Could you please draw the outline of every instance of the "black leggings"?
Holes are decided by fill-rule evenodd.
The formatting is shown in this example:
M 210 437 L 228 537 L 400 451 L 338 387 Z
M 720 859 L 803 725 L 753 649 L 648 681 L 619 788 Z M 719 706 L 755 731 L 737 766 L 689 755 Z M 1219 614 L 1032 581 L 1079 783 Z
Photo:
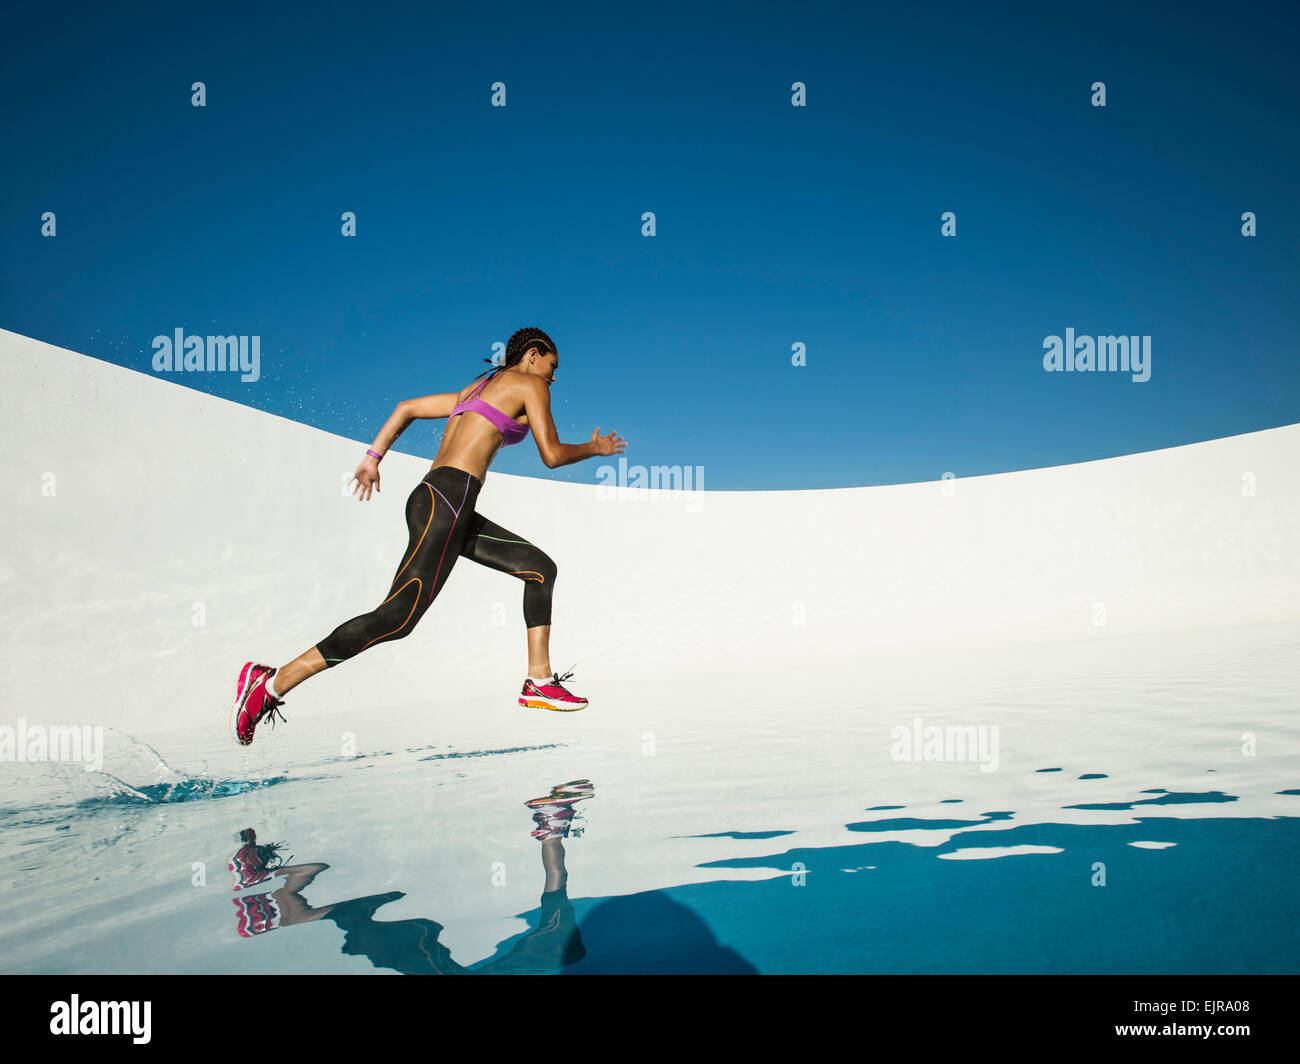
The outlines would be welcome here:
M 557 572 L 555 564 L 542 550 L 473 511 L 482 481 L 462 470 L 447 465 L 430 471 L 410 494 L 405 508 L 410 543 L 384 601 L 374 610 L 343 623 L 316 646 L 329 667 L 353 657 L 376 643 L 402 638 L 411 632 L 445 583 L 457 558 L 462 556 L 525 581 L 523 597 L 524 620 L 527 628 L 550 624 L 552 591 Z

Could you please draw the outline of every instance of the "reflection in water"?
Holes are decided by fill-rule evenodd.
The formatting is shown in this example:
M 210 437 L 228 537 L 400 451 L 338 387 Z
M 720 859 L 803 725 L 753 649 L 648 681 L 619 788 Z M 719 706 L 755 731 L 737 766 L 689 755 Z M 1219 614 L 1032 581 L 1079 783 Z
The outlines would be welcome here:
M 507 954 L 471 969 L 454 961 L 449 950 L 438 941 L 444 925 L 424 918 L 377 922 L 374 915 L 383 906 L 406 895 L 399 890 L 313 908 L 300 893 L 329 865 L 322 863 L 287 863 L 281 854 L 284 843 L 259 844 L 252 827 L 240 832 L 241 847 L 227 864 L 239 892 L 283 876 L 284 884 L 274 891 L 242 894 L 234 899 L 237 933 L 246 938 L 295 924 L 329 918 L 344 932 L 343 954 L 367 957 L 377 968 L 393 969 L 404 974 L 514 974 L 552 972 L 582 959 L 586 954 L 568 895 L 563 838 L 581 835 L 581 828 L 574 828 L 575 804 L 594 796 L 594 786 L 586 779 L 554 786 L 548 795 L 526 801 L 535 825 L 531 833 L 540 843 L 544 880 L 538 925 L 518 939 Z

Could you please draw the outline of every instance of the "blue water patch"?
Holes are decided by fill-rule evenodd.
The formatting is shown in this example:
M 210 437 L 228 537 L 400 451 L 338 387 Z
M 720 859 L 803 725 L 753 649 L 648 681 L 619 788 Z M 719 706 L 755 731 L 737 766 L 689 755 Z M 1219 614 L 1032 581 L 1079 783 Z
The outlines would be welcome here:
M 1300 971 L 1300 922 L 1277 919 L 1292 908 L 1300 840 L 1300 819 L 1178 819 L 1163 816 L 1125 825 L 1030 824 L 999 831 L 959 834 L 937 850 L 889 840 L 823 848 L 797 848 L 766 857 L 720 859 L 701 867 L 806 869 L 798 881 L 793 875 L 755 882 L 717 882 L 670 889 L 669 895 L 708 924 L 713 937 L 765 972 L 974 973 L 1279 973 Z M 960 848 L 1049 846 L 1065 851 L 1008 859 L 944 860 L 937 856 Z M 1128 844 L 1155 838 L 1177 844 L 1162 850 L 1138 849 Z M 597 944 L 587 935 L 588 971 L 598 958 Z M 849 876 L 842 869 L 875 867 Z
M 851 823 L 846 825 L 847 830 L 862 832 L 884 832 L 918 830 L 953 830 L 981 825 L 988 822 L 983 820 L 950 820 L 911 818 L 894 818 L 882 820 Z
M 1100 803 L 1090 803 L 1065 806 L 1066 809 L 1087 810 L 1106 810 L 1111 811 L 1130 810 L 1138 806 L 1213 803 L 1221 803 L 1237 801 L 1238 797 L 1220 792 L 1186 793 L 1175 793 L 1161 791 L 1162 796 L 1158 798 L 1136 800 L 1132 802 Z M 1151 791 L 1145 791 L 1141 793 L 1158 793 Z

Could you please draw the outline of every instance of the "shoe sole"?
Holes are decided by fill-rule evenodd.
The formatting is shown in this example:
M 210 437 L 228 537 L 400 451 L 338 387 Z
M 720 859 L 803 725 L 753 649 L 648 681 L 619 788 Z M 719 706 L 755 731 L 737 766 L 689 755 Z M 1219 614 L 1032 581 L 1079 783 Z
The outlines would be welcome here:
M 255 685 L 256 681 L 246 683 L 256 666 L 250 662 L 245 665 L 241 672 L 237 685 L 236 697 L 229 718 L 229 725 L 230 731 L 237 744 L 243 746 L 251 745 L 251 741 L 245 742 L 239 737 L 238 728 L 238 719 L 240 712 L 246 703 L 248 697 Z
M 243 700 L 243 694 L 247 677 L 252 668 L 254 663 L 248 662 L 242 668 L 237 682 L 235 699 L 231 709 L 228 723 L 231 735 L 239 745 L 247 745 L 240 740 L 237 727 L 238 716 Z
M 572 712 L 587 708 L 589 703 L 585 703 L 570 706 L 566 705 L 558 705 L 533 699 L 527 700 L 520 697 L 519 704 L 526 708 L 533 708 L 544 709 L 561 712 Z

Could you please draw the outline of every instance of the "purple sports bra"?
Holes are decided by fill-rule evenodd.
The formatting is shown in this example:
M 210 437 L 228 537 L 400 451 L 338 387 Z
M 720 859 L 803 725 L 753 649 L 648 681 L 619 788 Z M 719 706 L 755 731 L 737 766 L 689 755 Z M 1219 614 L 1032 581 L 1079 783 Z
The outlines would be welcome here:
M 487 377 L 471 392 L 469 397 L 454 408 L 449 418 L 467 411 L 472 411 L 480 414 L 492 423 L 500 432 L 503 438 L 503 447 L 519 443 L 527 436 L 529 429 L 478 397 L 489 381 L 505 367 L 500 367 Z

